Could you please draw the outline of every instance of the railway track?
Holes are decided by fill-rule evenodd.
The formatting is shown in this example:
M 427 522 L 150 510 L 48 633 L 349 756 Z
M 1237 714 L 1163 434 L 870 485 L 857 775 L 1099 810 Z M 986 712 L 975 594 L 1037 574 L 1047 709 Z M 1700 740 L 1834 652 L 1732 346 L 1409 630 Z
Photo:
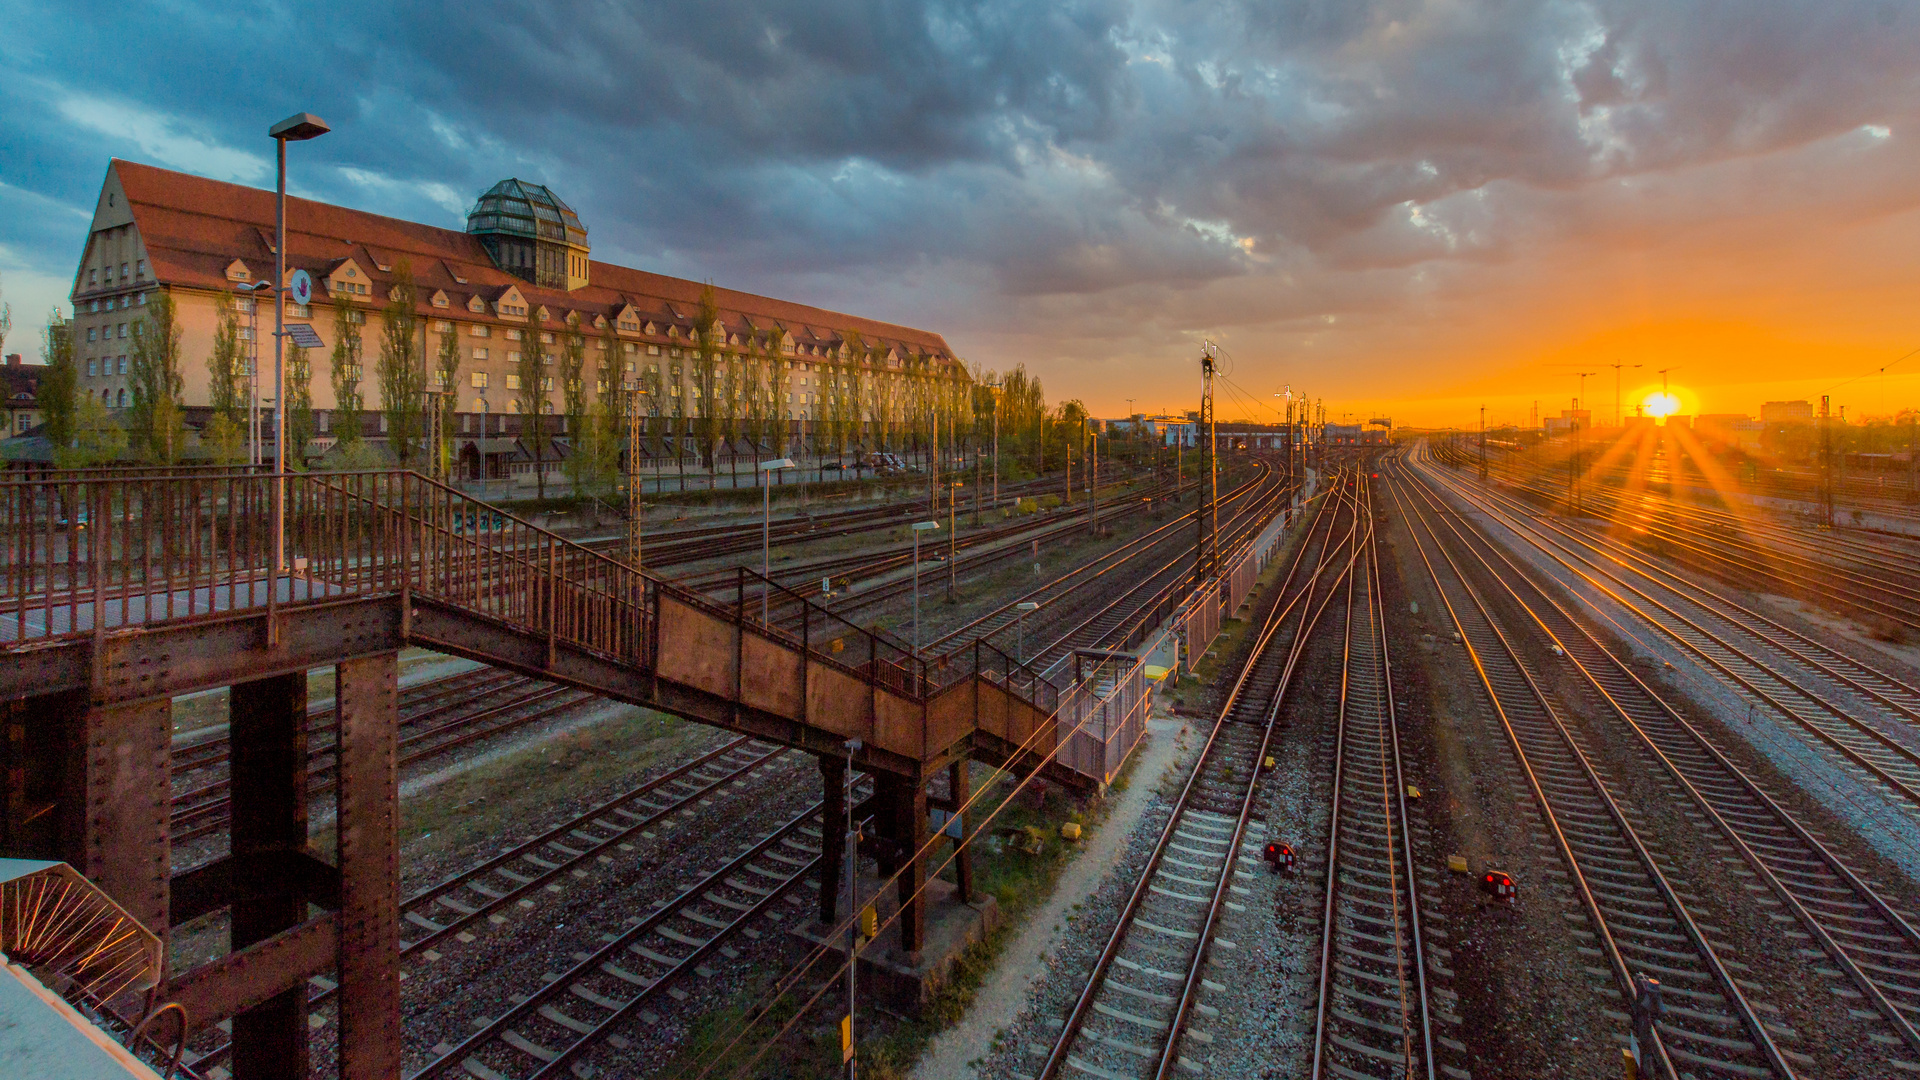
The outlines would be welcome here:
M 475 742 L 557 716 L 597 700 L 593 694 L 502 672 L 491 670 L 465 673 L 412 688 L 401 700 L 398 766 L 403 768 Z M 177 844 L 216 833 L 227 823 L 231 808 L 229 779 L 218 777 L 185 784 L 172 798 L 170 828 L 173 841 Z M 224 737 L 187 744 L 175 750 L 176 775 L 216 771 L 229 760 L 228 739 Z M 333 744 L 330 740 L 308 750 L 308 795 L 313 798 L 333 790 Z M 330 709 L 309 711 L 309 738 L 331 734 L 336 725 Z
M 1048 1080 L 1068 1070 L 1101 1078 L 1166 1077 L 1176 1069 L 1205 1072 L 1203 1066 L 1180 1054 L 1189 1018 L 1206 1010 L 1198 1001 L 1210 950 L 1236 887 L 1264 757 L 1273 735 L 1275 717 L 1310 631 L 1349 572 L 1359 525 L 1345 495 L 1324 501 L 1283 582 L 1279 598 L 1206 741 L 1137 881 L 1037 1077 Z
M 1693 897 L 1695 888 L 1661 865 L 1670 862 L 1649 846 L 1594 766 L 1587 740 L 1569 726 L 1464 569 L 1442 543 L 1438 528 L 1394 484 L 1394 500 L 1480 682 L 1489 709 L 1506 736 L 1553 847 L 1559 851 L 1585 919 L 1591 947 L 1600 954 L 1617 1015 L 1635 998 L 1635 974 L 1657 973 L 1669 1008 L 1642 1057 L 1658 1076 L 1793 1077 L 1798 1074 L 1746 988 L 1739 984 L 1682 893 Z
M 1754 706 L 1810 737 L 1809 744 L 1842 771 L 1883 792 L 1909 813 L 1920 817 L 1920 691 L 1855 659 L 1790 630 L 1735 601 L 1664 570 L 1633 548 L 1525 514 L 1514 502 L 1425 471 L 1422 477 L 1482 511 L 1697 659 Z
M 1857 1001 L 1869 1007 L 1807 1017 L 1824 1034 L 1884 1054 L 1865 1075 L 1920 1074 L 1920 935 L 1914 916 L 1847 862 L 1703 731 L 1613 654 L 1580 619 L 1541 589 L 1497 547 L 1438 513 L 1441 505 L 1433 491 L 1412 490 L 1430 530 L 1437 519 L 1470 561 L 1527 613 L 1534 630 L 1548 637 L 1611 719 L 1606 737 L 1634 750 L 1638 766 L 1666 780 L 1673 796 L 1691 803 L 1719 841 L 1717 858 L 1745 866 L 1744 882 L 1785 910 L 1800 932 L 1773 943 L 1800 962 L 1827 965 L 1817 972 L 1829 985 L 1813 985 L 1801 1000 Z
M 442 1044 L 410 1080 L 457 1073 L 481 1080 L 544 1080 L 549 1077 L 599 1075 L 610 1062 L 594 1067 L 594 1055 L 610 1050 L 616 1056 L 633 1045 L 623 1033 L 642 1020 L 647 1007 L 735 939 L 775 932 L 802 918 L 810 902 L 795 893 L 818 889 L 816 872 L 821 856 L 820 802 L 784 822 L 714 870 L 687 884 L 647 915 L 629 917 L 627 926 L 593 951 L 574 954 L 574 965 L 498 1013 L 459 1044 Z
M 433 961 L 450 940 L 472 941 L 471 931 L 514 907 L 535 907 L 534 899 L 552 884 L 596 866 L 614 864 L 664 822 L 734 794 L 727 789 L 790 760 L 788 751 L 741 736 L 598 804 L 514 846 L 404 898 L 399 906 L 402 920 L 415 936 L 400 941 L 400 956 Z M 197 1072 L 226 1059 L 231 1043 L 220 1043 L 191 1062 Z M 334 998 L 334 987 L 328 985 L 309 995 L 310 1009 Z
M 1327 1077 L 1402 1080 L 1436 1075 L 1420 911 L 1403 780 L 1369 489 L 1362 478 L 1360 503 L 1366 518 L 1360 554 L 1345 582 L 1343 662 L 1333 756 L 1329 826 L 1324 852 L 1326 868 L 1311 1080 Z

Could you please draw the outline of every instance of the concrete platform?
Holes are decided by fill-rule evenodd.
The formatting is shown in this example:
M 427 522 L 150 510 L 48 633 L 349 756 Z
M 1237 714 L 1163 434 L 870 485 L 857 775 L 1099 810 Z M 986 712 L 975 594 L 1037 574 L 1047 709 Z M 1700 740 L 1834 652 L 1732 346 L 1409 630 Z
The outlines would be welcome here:
M 971 944 L 984 940 L 1001 921 L 995 898 L 982 893 L 970 904 L 959 902 L 957 885 L 936 879 L 928 883 L 925 946 L 917 958 L 900 952 L 898 923 L 884 927 L 877 938 L 859 948 L 859 996 L 908 1015 L 917 1015 L 945 986 L 961 953 Z M 833 952 L 835 967 L 844 962 L 845 940 L 824 941 L 831 928 L 812 921 L 787 930 L 789 946 L 806 952 L 823 943 Z M 883 924 L 898 908 L 898 889 L 873 878 L 862 878 L 856 883 L 863 904 L 873 904 Z

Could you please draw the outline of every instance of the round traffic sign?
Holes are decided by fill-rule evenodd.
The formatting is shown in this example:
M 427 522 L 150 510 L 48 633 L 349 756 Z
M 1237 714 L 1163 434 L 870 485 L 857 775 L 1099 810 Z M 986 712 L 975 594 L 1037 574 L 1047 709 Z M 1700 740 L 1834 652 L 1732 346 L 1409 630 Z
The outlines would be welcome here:
M 296 269 L 291 275 L 289 291 L 290 297 L 295 304 L 306 305 L 310 303 L 312 292 L 312 283 L 310 275 L 303 269 Z

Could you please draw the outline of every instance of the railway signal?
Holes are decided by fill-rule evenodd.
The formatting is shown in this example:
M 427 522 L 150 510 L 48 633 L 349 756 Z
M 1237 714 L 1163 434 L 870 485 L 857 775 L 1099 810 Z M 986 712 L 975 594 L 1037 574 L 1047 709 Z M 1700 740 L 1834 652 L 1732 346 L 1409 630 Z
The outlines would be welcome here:
M 1484 870 L 1481 879 L 1482 890 L 1490 895 L 1495 902 L 1511 905 L 1517 902 L 1517 887 L 1510 875 L 1501 870 L 1490 868 Z
M 1263 857 L 1274 873 L 1293 870 L 1297 856 L 1290 845 L 1284 842 L 1269 842 L 1264 848 Z

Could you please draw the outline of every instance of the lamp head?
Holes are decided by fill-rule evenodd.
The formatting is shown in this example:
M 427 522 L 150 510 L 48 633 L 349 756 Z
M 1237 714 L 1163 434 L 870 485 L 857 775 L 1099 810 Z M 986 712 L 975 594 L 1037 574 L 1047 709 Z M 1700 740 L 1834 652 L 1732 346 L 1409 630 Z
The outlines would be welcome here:
M 312 114 L 303 112 L 290 117 L 274 125 L 269 132 L 271 138 L 288 141 L 306 141 L 327 133 L 331 130 L 329 125 L 322 119 Z
M 911 529 L 916 532 L 939 529 L 941 525 L 936 521 L 925 521 L 912 524 Z

